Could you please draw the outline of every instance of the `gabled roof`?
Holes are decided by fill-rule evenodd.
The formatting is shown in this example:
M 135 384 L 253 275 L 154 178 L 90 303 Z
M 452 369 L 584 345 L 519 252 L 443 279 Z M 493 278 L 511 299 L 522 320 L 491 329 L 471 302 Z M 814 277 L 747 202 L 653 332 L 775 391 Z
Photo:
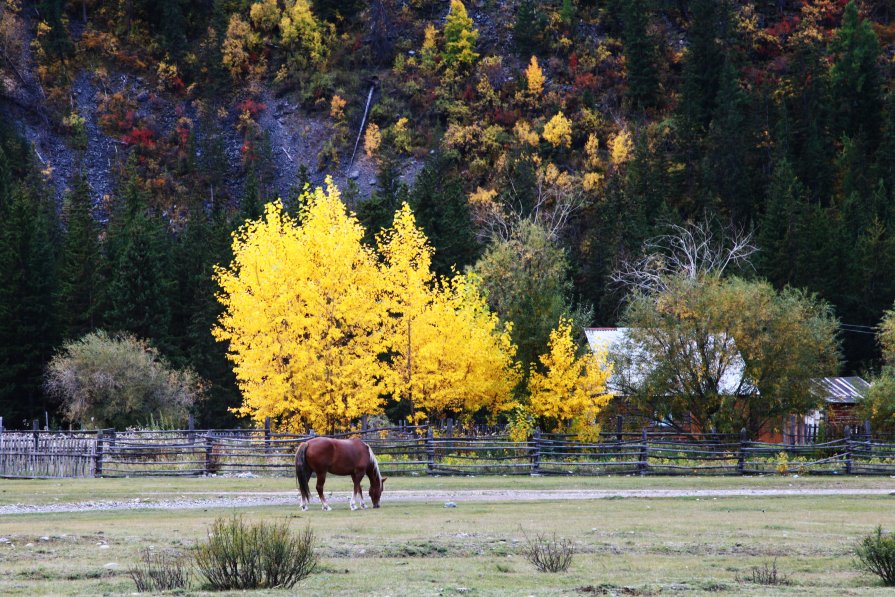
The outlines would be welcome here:
M 605 350 L 609 355 L 620 352 L 624 343 L 628 338 L 629 328 L 585 328 L 585 334 L 592 351 Z M 745 363 L 741 356 L 737 353 L 736 359 L 725 371 L 719 383 L 719 388 L 722 393 L 733 394 L 741 387 L 745 370 Z M 610 391 L 616 394 L 621 394 L 621 385 L 617 374 L 613 373 L 607 384 Z M 647 376 L 648 370 L 628 371 L 628 378 L 636 384 Z M 637 359 L 644 367 L 648 367 L 648 359 Z
M 827 403 L 840 404 L 856 404 L 859 400 L 863 398 L 870 386 L 870 384 L 862 378 L 856 377 L 828 377 L 813 379 L 811 385 L 811 390 L 813 394 L 824 399 Z

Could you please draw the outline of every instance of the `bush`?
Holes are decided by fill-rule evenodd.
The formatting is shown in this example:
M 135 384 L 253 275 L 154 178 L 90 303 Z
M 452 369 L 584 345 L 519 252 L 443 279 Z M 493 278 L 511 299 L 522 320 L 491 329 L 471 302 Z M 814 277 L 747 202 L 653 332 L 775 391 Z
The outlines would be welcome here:
M 573 557 L 573 548 L 570 540 L 562 538 L 557 539 L 555 532 L 549 539 L 546 535 L 539 534 L 532 540 L 527 538 L 524 554 L 529 561 L 541 572 L 565 572 L 569 567 Z
M 864 538 L 855 549 L 856 563 L 859 569 L 873 573 L 880 577 L 886 586 L 895 586 L 895 536 L 891 533 L 883 534 L 881 527 L 877 527 L 876 532 Z
M 309 526 L 297 535 L 291 532 L 286 522 L 246 524 L 240 515 L 229 519 L 221 518 L 216 519 L 208 536 L 208 541 L 197 545 L 193 550 L 197 568 L 215 590 L 235 590 L 265 588 L 290 588 L 315 571 L 318 561 L 315 551 L 315 537 Z
M 173 370 L 152 346 L 130 335 L 111 336 L 102 330 L 85 335 L 79 340 L 67 342 L 48 364 L 46 387 L 50 394 L 61 399 L 64 415 L 67 420 L 80 423 L 84 427 L 113 427 L 121 429 L 142 423 L 154 416 L 171 421 L 186 421 L 188 409 L 203 395 L 201 382 L 191 370 Z
M 750 568 L 749 574 L 742 576 L 737 575 L 736 580 L 739 582 L 747 582 L 755 584 L 770 586 L 773 585 L 785 585 L 790 584 L 789 577 L 778 572 L 775 559 L 771 564 L 766 562 L 761 566 L 754 566 Z
M 185 589 L 189 583 L 189 570 L 185 565 L 183 556 L 177 552 L 167 552 L 156 553 L 146 549 L 143 553 L 142 562 L 128 571 L 134 581 L 138 592 L 156 592 L 177 589 Z

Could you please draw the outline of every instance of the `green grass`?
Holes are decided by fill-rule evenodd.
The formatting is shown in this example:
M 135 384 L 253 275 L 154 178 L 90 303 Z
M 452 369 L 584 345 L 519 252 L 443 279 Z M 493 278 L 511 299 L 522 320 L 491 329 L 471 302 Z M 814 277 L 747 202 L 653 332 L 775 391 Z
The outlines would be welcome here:
M 385 500 L 389 491 L 437 489 L 442 490 L 506 489 L 581 490 L 593 489 L 604 490 L 666 489 L 811 488 L 892 488 L 895 492 L 895 480 L 887 477 L 828 476 L 802 477 L 770 475 L 766 476 L 691 477 L 629 476 L 585 477 L 546 476 L 542 477 L 512 476 L 483 476 L 479 477 L 425 476 L 389 477 L 386 486 Z M 229 492 L 280 492 L 297 490 L 294 479 L 286 477 L 236 478 L 184 478 L 143 477 L 126 479 L 0 480 L 0 505 L 20 503 L 39 504 L 106 499 L 165 498 L 194 494 L 220 495 Z M 327 481 L 327 491 L 351 491 L 351 481 L 336 477 Z
M 309 522 L 321 542 L 322 569 L 294 589 L 300 594 L 453 595 L 660 594 L 713 595 L 891 595 L 875 577 L 861 574 L 852 567 L 851 547 L 879 524 L 892 527 L 893 496 L 825 496 L 582 500 L 574 501 L 462 503 L 448 510 L 439 502 L 389 502 L 386 491 L 382 509 L 352 512 L 341 502 L 330 512 L 300 512 L 293 506 L 239 508 L 248 521 L 286 519 L 298 530 Z M 204 537 L 214 517 L 232 513 L 232 509 L 186 510 L 145 510 L 4 516 L 0 521 L 0 534 L 13 544 L 0 544 L 0 595 L 133 593 L 135 589 L 126 571 L 146 547 L 185 549 Z M 484 478 L 405 478 L 388 480 L 393 489 L 589 489 L 785 487 L 893 487 L 895 482 L 888 478 L 808 479 L 784 477 L 750 478 L 619 478 L 581 479 L 488 477 Z M 205 492 L 294 490 L 288 479 L 216 479 L 3 481 L 0 492 L 4 503 L 122 499 L 149 495 Z M 526 537 L 541 531 L 570 539 L 578 552 L 568 573 L 537 574 L 520 553 Z M 736 583 L 736 576 L 776 558 L 779 571 L 791 578 L 792 586 L 764 587 Z M 328 481 L 328 488 L 344 492 L 351 484 L 339 478 Z M 285 591 L 265 591 L 252 594 L 286 595 Z

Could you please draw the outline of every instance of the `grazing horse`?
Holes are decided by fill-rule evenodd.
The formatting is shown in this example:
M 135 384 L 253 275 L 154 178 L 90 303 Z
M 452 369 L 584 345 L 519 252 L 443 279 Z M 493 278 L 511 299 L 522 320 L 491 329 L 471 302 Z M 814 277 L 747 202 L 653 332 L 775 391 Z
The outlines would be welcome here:
M 324 511 L 332 510 L 325 498 L 323 490 L 327 472 L 337 475 L 350 475 L 354 483 L 354 489 L 350 502 L 351 511 L 359 507 L 366 508 L 363 498 L 361 484 L 364 474 L 370 478 L 369 494 L 374 508 L 378 508 L 385 480 L 380 474 L 378 463 L 370 447 L 359 439 L 335 439 L 323 437 L 316 437 L 301 444 L 297 450 L 295 463 L 296 477 L 301 495 L 301 510 L 307 510 L 310 502 L 310 490 L 308 482 L 313 472 L 317 477 L 316 486 Z

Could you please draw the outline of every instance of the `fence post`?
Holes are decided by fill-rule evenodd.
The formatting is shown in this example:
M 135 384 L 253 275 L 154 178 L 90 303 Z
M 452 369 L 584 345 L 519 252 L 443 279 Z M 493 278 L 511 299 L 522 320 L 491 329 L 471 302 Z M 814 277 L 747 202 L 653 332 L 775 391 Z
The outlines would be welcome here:
M 189 414 L 188 419 L 188 436 L 190 445 L 195 443 L 195 425 L 194 416 L 191 414 Z
M 94 477 L 102 477 L 103 473 L 102 459 L 103 457 L 103 430 L 98 430 L 96 437 L 96 446 L 94 458 Z
M 108 446 L 110 449 L 115 447 L 116 443 L 117 434 L 115 429 L 114 428 L 110 428 L 109 430 L 108 428 L 109 434 L 109 439 Z
M 435 464 L 435 451 L 433 433 L 431 425 L 427 426 L 427 433 L 425 445 L 426 445 L 427 461 L 427 472 L 431 474 L 434 470 Z
M 210 432 L 207 432 L 205 436 L 205 460 L 204 471 L 205 475 L 212 474 L 213 464 L 213 439 Z
M 363 414 L 361 420 L 361 428 L 362 432 L 366 432 L 368 429 L 368 416 L 367 414 Z
M 616 416 L 616 432 L 617 440 L 620 444 L 622 441 L 623 417 L 621 414 Z
M 271 434 L 271 420 L 269 416 L 265 417 L 264 427 L 265 449 L 265 454 L 269 454 L 271 445 L 270 446 Z
M 845 432 L 845 474 L 852 474 L 852 449 L 851 440 L 852 432 L 850 427 L 846 425 Z
M 640 459 L 638 463 L 638 470 L 639 474 L 643 475 L 647 472 L 648 466 L 648 433 L 646 428 L 643 428 L 642 435 L 642 442 L 640 452 Z
M 39 422 L 37 418 L 32 421 L 32 427 L 34 447 L 34 451 L 37 452 L 39 448 Z
M 746 451 L 748 447 L 748 437 L 746 428 L 742 427 L 740 435 L 740 447 L 737 465 L 737 472 L 743 475 L 745 468 L 745 463 Z
M 871 438 L 871 434 L 872 430 L 871 427 L 871 423 L 869 420 L 865 420 L 864 423 L 864 434 L 867 441 L 869 442 Z
M 531 471 L 532 476 L 540 474 L 541 439 L 541 431 L 539 427 L 536 427 L 533 436 L 533 449 Z

